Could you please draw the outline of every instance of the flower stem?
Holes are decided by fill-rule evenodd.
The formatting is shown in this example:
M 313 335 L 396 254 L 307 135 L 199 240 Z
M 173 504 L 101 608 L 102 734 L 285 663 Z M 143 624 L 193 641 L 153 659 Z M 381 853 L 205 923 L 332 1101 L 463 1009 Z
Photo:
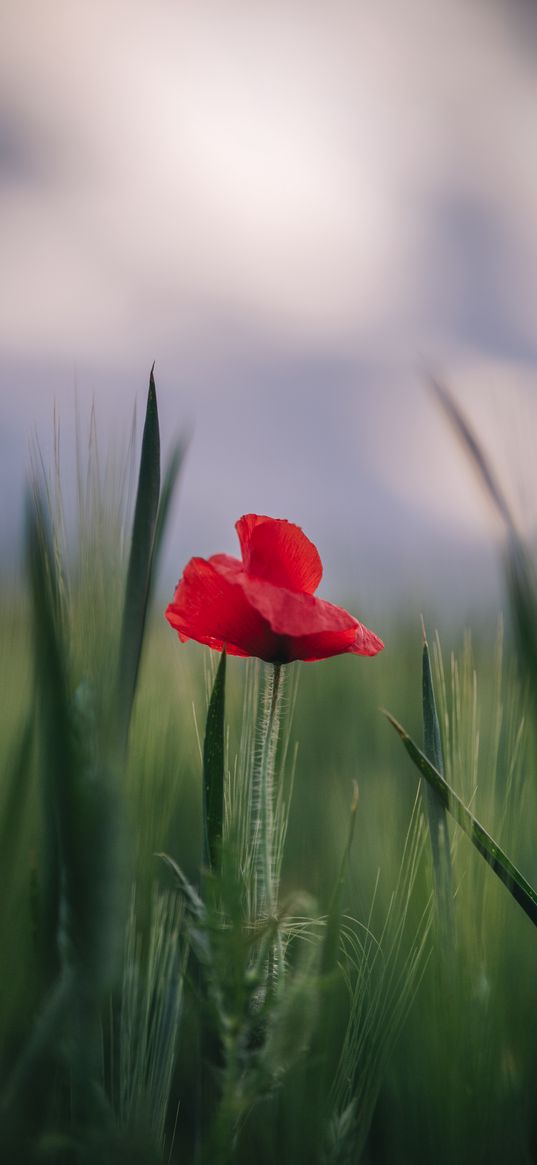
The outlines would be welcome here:
M 262 750 L 260 777 L 261 824 L 261 854 L 265 910 L 268 917 L 273 917 L 275 909 L 273 873 L 273 845 L 274 823 L 273 788 L 273 774 L 279 727 L 280 689 L 281 664 L 273 664 L 267 692 L 268 712 Z

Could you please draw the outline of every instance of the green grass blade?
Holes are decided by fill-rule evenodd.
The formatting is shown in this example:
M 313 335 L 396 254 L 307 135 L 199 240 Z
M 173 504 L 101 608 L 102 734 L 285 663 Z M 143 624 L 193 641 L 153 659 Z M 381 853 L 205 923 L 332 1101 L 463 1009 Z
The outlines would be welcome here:
M 216 674 L 208 708 L 203 753 L 203 810 L 204 832 L 204 864 L 215 871 L 219 866 L 221 845 L 223 833 L 225 748 L 224 741 L 226 656 L 225 649 L 222 653 Z
M 473 465 L 507 532 L 507 540 L 504 557 L 504 568 L 508 594 L 519 654 L 527 675 L 535 702 L 537 703 L 537 579 L 534 565 L 527 547 L 519 531 L 507 501 L 481 444 L 461 411 L 446 388 L 433 379 L 431 384 L 436 396 Z
M 162 482 L 154 539 L 153 552 L 152 577 L 153 581 L 156 576 L 160 559 L 165 531 L 169 516 L 171 505 L 183 464 L 187 449 L 187 439 L 180 439 L 174 446 L 168 459 Z
M 47 513 L 37 487 L 27 503 L 27 558 L 31 589 L 35 662 L 35 687 L 42 784 L 43 838 L 39 925 L 39 952 L 45 985 L 49 990 L 40 1016 L 33 1024 L 14 1069 L 2 1106 L 3 1131 L 24 1121 L 31 1099 L 38 1117 L 46 1103 L 53 1077 L 49 1068 L 55 1061 L 68 1011 L 72 1005 L 76 982 L 72 967 L 67 965 L 66 950 L 76 944 L 78 915 L 75 911 L 77 880 L 71 861 L 72 854 L 69 847 L 71 795 L 75 771 L 74 731 L 70 713 L 67 673 L 67 659 L 60 612 L 56 566 Z M 23 740 L 21 755 L 23 761 L 30 744 Z M 61 943 L 60 936 L 68 932 L 68 941 Z
M 200 962 L 208 964 L 211 958 L 210 944 L 207 932 L 207 912 L 205 904 L 195 888 L 190 882 L 177 863 L 172 857 L 165 853 L 159 853 L 154 856 L 159 857 L 168 867 L 174 876 L 185 907 L 185 918 L 188 925 L 189 935 L 192 949 Z
M 12 869 L 19 840 L 21 826 L 27 804 L 32 770 L 33 714 L 29 714 L 23 728 L 14 759 L 5 777 L 5 790 L 0 822 L 0 879 L 3 886 L 9 883 L 9 876 Z
M 66 1027 L 73 1011 L 75 995 L 75 979 L 69 971 L 61 974 L 45 1001 L 41 1012 L 34 1022 L 29 1039 L 24 1046 L 0 1101 L 0 1156 L 2 1160 L 13 1160 L 13 1146 L 20 1148 L 21 1142 L 38 1127 L 46 1108 L 51 1086 L 57 1070 L 59 1054 Z
M 507 501 L 496 477 L 481 445 L 459 407 L 444 385 L 432 378 L 431 386 L 443 410 L 468 454 L 484 487 L 501 518 L 509 529 L 515 530 L 515 523 Z
M 512 535 L 508 540 L 505 558 L 505 572 L 511 612 L 519 655 L 525 669 L 535 704 L 537 704 L 537 580 L 534 566 L 527 549 L 517 535 Z
M 446 810 L 436 791 L 426 782 L 423 786 L 424 799 L 431 843 L 434 876 L 441 928 L 445 931 L 445 938 L 452 932 L 452 876 L 447 815 Z M 424 635 L 422 662 L 422 697 L 424 744 L 424 754 L 444 779 L 444 765 L 440 729 L 435 698 L 428 645 L 427 640 Z
M 78 974 L 96 995 L 113 982 L 117 953 L 116 910 L 119 904 L 118 835 L 118 809 L 114 784 L 96 752 L 97 727 L 90 703 L 80 687 L 73 698 L 70 685 L 68 652 L 63 627 L 55 600 L 57 589 L 56 568 L 41 499 L 37 494 L 28 517 L 28 553 L 32 591 L 39 736 L 44 824 L 44 852 L 40 925 L 46 974 L 52 979 L 60 966 L 76 966 Z
M 319 959 L 320 991 L 318 1002 L 318 1013 L 311 1053 L 312 1070 L 310 1069 L 308 1106 L 315 1115 L 315 1126 L 311 1128 L 313 1145 L 321 1135 L 322 1125 L 326 1118 L 326 1107 L 330 1092 L 331 1076 L 338 1058 L 338 1050 L 333 1035 L 337 1028 L 338 1000 L 341 985 L 338 964 L 341 954 L 341 933 L 343 921 L 343 897 L 355 828 L 359 799 L 358 786 L 354 781 L 347 838 L 330 901 Z
M 197 922 L 205 920 L 205 907 L 202 899 L 195 888 L 188 879 L 181 869 L 176 861 L 168 854 L 162 852 L 154 855 L 161 859 L 168 867 L 174 876 L 177 882 L 179 890 L 185 901 L 185 905 L 188 912 Z
M 120 741 L 126 744 L 142 649 L 151 579 L 153 553 L 160 491 L 160 439 L 156 391 L 152 368 L 151 372 L 142 444 L 141 457 L 125 598 L 119 657 L 118 686 L 118 705 Z
M 406 750 L 421 774 L 436 791 L 443 805 L 470 839 L 475 847 L 535 925 L 537 925 L 537 893 L 495 841 L 472 815 L 465 805 L 415 743 L 407 732 L 389 712 L 384 713 L 398 734 Z
M 354 834 L 359 799 L 358 786 L 354 781 L 352 802 L 350 808 L 350 814 L 347 840 L 329 907 L 321 957 L 321 976 L 330 975 L 336 970 L 339 953 L 340 935 L 343 912 L 343 895 Z
M 63 836 L 69 842 L 69 808 L 75 768 L 74 734 L 69 705 L 66 652 L 63 640 L 55 559 L 47 516 L 40 494 L 36 489 L 27 506 L 27 556 L 31 587 L 35 661 L 35 681 L 39 731 L 43 824 L 42 869 L 39 928 L 41 965 L 46 980 L 51 981 L 59 969 L 58 941 L 62 896 L 65 892 L 63 872 L 67 856 L 62 847 Z

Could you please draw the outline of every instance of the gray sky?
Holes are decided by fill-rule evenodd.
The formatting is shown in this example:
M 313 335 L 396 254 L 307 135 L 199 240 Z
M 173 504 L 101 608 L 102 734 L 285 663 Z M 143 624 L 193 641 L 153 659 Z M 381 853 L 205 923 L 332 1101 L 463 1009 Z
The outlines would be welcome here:
M 187 423 L 193 436 L 166 569 L 172 583 L 190 554 L 234 549 L 233 521 L 244 511 L 257 510 L 298 521 L 317 543 L 326 566 L 325 593 L 394 594 L 401 588 L 422 605 L 441 580 L 462 593 L 493 585 L 492 523 L 464 462 L 425 388 L 421 368 L 430 366 L 447 378 L 487 442 L 522 513 L 533 524 L 537 382 L 537 192 L 535 26 L 530 5 L 481 0 L 335 0 L 331 4 L 307 0 L 176 0 L 4 0 L 0 22 L 0 440 L 1 540 L 7 549 L 15 535 L 29 435 L 36 429 L 46 447 L 55 399 L 62 419 L 64 446 L 72 439 L 75 384 L 82 416 L 94 398 L 101 430 L 123 441 L 136 397 L 140 413 L 150 365 L 155 358 L 164 440 Z

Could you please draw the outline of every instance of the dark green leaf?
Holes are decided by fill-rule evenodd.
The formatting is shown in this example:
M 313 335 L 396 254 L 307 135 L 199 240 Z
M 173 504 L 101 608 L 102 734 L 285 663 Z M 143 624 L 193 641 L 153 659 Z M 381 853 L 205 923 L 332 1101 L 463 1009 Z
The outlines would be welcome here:
M 151 579 L 153 553 L 160 489 L 160 444 L 157 402 L 153 368 L 151 372 L 142 444 L 140 466 L 124 607 L 119 656 L 118 687 L 118 721 L 119 738 L 122 745 L 126 744 L 142 649 Z
M 163 541 L 171 504 L 186 452 L 187 445 L 186 440 L 182 439 L 176 443 L 168 460 L 163 479 L 158 511 L 153 550 L 152 579 L 156 577 L 161 554 Z
M 525 670 L 531 688 L 534 704 L 534 717 L 537 704 L 537 582 L 534 565 L 527 549 L 517 535 L 512 534 L 508 539 L 505 557 L 505 572 L 511 612 L 518 650 L 519 657 Z
M 452 930 L 451 910 L 452 902 L 452 877 L 448 827 L 446 810 L 436 791 L 425 782 L 422 787 L 431 843 L 434 877 L 441 925 L 447 933 Z M 422 697 L 424 740 L 424 753 L 433 766 L 444 778 L 444 768 L 440 729 L 437 712 L 427 640 L 424 633 L 422 665 Z
M 0 875 L 1 883 L 4 887 L 8 881 L 19 841 L 21 824 L 27 806 L 32 766 L 33 714 L 29 714 L 23 729 L 13 762 L 5 777 L 5 794 L 1 812 L 0 829 Z
M 226 652 L 223 650 L 215 678 L 207 714 L 203 754 L 203 809 L 204 831 L 204 863 L 213 870 L 218 869 L 223 831 L 224 799 L 224 733 Z
M 29 1038 L 22 1050 L 3 1095 L 0 1105 L 0 1155 L 2 1160 L 11 1160 L 12 1143 L 20 1144 L 19 1138 L 38 1125 L 46 1108 L 51 1085 L 56 1073 L 58 1057 L 68 1020 L 72 1014 L 76 992 L 75 978 L 70 971 L 63 971 L 46 999 L 41 1012 L 34 1021 Z M 10 1156 L 2 1154 L 6 1144 L 10 1146 Z
M 436 769 L 427 759 L 406 731 L 389 712 L 384 713 L 398 734 L 406 750 L 421 774 L 436 791 L 442 803 L 450 813 L 534 924 L 537 925 L 537 893 L 498 845 L 474 817 Z
M 81 977 L 98 993 L 112 982 L 117 942 L 115 908 L 118 891 L 117 808 L 113 783 L 95 756 L 96 727 L 90 694 L 82 684 L 73 699 L 71 695 L 65 631 L 55 597 L 58 592 L 56 568 L 46 515 L 40 498 L 37 494 L 28 514 L 28 553 L 32 591 L 40 758 L 44 835 L 40 928 L 45 975 L 51 980 L 61 964 L 77 967 Z
M 59 968 L 58 941 L 62 896 L 71 884 L 69 878 L 63 888 L 65 865 L 69 863 L 72 832 L 70 827 L 71 801 L 75 770 L 74 739 L 68 695 L 66 651 L 64 641 L 55 560 L 47 515 L 40 495 L 36 490 L 27 507 L 27 548 L 32 597 L 35 662 L 36 701 L 38 714 L 43 820 L 44 818 L 40 915 L 41 964 L 46 979 L 52 980 Z

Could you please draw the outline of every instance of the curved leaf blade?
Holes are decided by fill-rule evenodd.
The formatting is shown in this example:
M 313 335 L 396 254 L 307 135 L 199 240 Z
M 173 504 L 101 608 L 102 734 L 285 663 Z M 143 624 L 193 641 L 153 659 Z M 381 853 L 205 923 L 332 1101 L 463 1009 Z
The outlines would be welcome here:
M 537 927 L 537 893 L 500 847 L 471 813 L 437 770 L 426 757 L 400 723 L 389 712 L 383 711 L 388 720 L 399 736 L 406 750 L 421 774 L 437 793 L 441 802 L 470 839 L 477 850 L 490 866 L 531 920 Z
M 447 815 L 446 809 L 435 791 L 430 785 L 423 783 L 422 787 L 430 836 L 433 864 L 433 870 L 440 924 L 446 938 L 453 938 L 452 899 L 452 876 Z M 424 636 L 422 660 L 422 698 L 424 754 L 444 780 L 444 765 L 440 729 L 436 705 L 429 650 L 424 627 Z

